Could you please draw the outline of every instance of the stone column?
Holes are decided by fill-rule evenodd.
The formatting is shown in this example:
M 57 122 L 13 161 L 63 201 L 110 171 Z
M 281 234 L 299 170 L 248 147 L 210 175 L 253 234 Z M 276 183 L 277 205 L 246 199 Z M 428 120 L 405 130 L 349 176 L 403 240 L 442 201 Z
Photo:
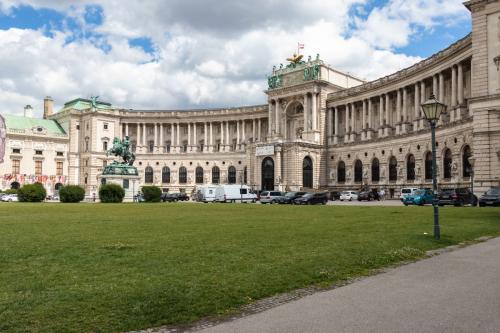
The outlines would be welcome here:
M 420 110 L 419 112 L 420 106 L 420 88 L 419 90 L 420 85 L 418 82 L 415 84 L 414 103 L 414 114 L 413 129 L 414 131 L 418 131 L 419 127 L 419 116 Z
M 312 130 L 315 131 L 317 130 L 317 94 L 315 93 L 313 93 L 311 99 L 311 108 L 312 126 Z
M 180 123 L 177 123 L 176 126 L 176 140 L 177 152 L 181 152 L 180 143 Z
M 261 124 L 261 120 L 259 117 L 258 122 L 258 130 L 257 134 L 258 132 L 257 136 L 258 134 L 258 140 L 256 140 L 260 142 L 261 140 L 261 128 L 262 122 Z
M 458 83 L 457 87 L 458 89 L 457 93 L 458 92 L 457 96 L 458 98 L 458 102 L 460 105 L 464 103 L 464 93 L 463 74 L 463 67 L 461 63 L 460 62 L 457 66 L 458 70 L 458 78 L 457 76 Z
M 256 120 L 254 119 L 252 119 L 252 142 L 255 142 L 256 140 Z
M 271 137 L 272 133 L 272 129 L 273 107 L 272 99 L 268 104 L 268 137 Z
M 209 151 L 213 152 L 213 124 L 214 123 L 210 122 L 210 144 Z
M 230 143 L 229 134 L 229 121 L 227 121 L 226 124 L 226 130 L 225 132 L 226 136 L 226 140 L 225 140 L 227 147 L 227 151 L 230 151 L 231 141 Z
M 243 120 L 245 119 L 241 120 L 241 139 L 242 143 L 245 143 L 246 139 L 245 126 L 245 120 Z M 286 128 L 285 126 L 285 130 L 286 132 Z
M 441 71 L 441 73 L 439 73 L 439 96 L 435 95 L 439 100 L 439 101 L 444 102 L 444 75 Z
M 224 151 L 225 150 L 225 146 L 224 129 L 224 124 L 222 120 L 220 123 L 220 151 Z
M 338 107 L 335 107 L 334 110 L 334 135 L 333 142 L 334 144 L 338 144 L 339 132 L 339 112 Z
M 396 102 L 396 121 L 394 122 L 396 127 L 396 134 L 400 134 L 402 125 L 401 118 L 401 108 L 402 98 L 401 89 L 398 89 L 397 91 Z
M 160 153 L 164 153 L 164 144 L 165 146 L 164 139 L 164 132 L 163 123 L 160 123 Z
M 198 151 L 197 133 L 197 126 L 195 121 L 193 124 L 193 144 L 194 148 L 192 150 L 196 151 L 194 152 Z
M 127 122 L 125 125 L 125 135 L 128 136 L 129 136 L 129 125 Z
M 421 103 L 424 103 L 426 100 L 426 86 L 425 81 L 422 81 L 421 83 L 421 87 L 420 91 L 421 95 Z M 420 114 L 419 121 L 419 128 L 424 128 L 424 125 L 425 119 L 421 116 L 420 111 L 420 106 L 419 109 L 419 116 Z
M 175 131 L 174 124 L 172 123 L 170 124 L 171 134 L 170 151 L 171 153 L 175 152 Z
M 240 122 L 238 119 L 236 122 L 236 144 L 239 145 L 240 143 Z M 275 129 L 278 130 L 278 127 Z
M 402 121 L 403 123 L 401 125 L 401 133 L 404 134 L 407 132 L 408 118 L 408 92 L 406 87 L 403 87 L 402 106 Z
M 143 141 L 143 146 L 147 146 L 146 137 L 146 132 L 147 128 L 146 123 L 143 123 L 143 129 L 142 133 L 143 137 L 142 139 Z
M 384 130 L 384 136 L 388 136 L 391 128 L 390 129 L 391 124 L 389 110 L 390 112 L 390 96 L 388 92 L 385 96 L 385 114 L 386 126 Z
M 366 136 L 367 141 L 372 139 L 372 129 L 373 131 L 372 120 L 373 115 L 372 112 L 372 100 L 370 97 L 368 100 L 368 112 L 367 110 L 368 126 Z
M 362 123 L 361 140 L 366 140 L 366 110 L 367 108 L 366 101 L 367 100 L 363 99 L 362 104 Z
M 204 122 L 204 151 L 207 152 L 209 147 L 208 136 L 208 126 L 207 122 Z
M 280 133 L 280 121 L 281 107 L 279 99 L 276 99 L 275 114 L 275 123 L 276 135 L 279 135 Z M 239 137 L 239 135 L 237 136 Z M 239 140 L 239 138 L 237 139 Z
M 191 151 L 192 150 L 191 133 L 191 123 L 188 122 L 187 124 L 188 134 L 188 151 Z
M 309 130 L 309 125 L 308 127 L 309 119 L 309 104 L 308 93 L 304 94 L 304 132 L 308 132 Z
M 439 76 L 435 75 L 433 77 L 433 93 L 436 98 L 439 96 L 438 93 L 438 77 Z
M 331 138 L 333 134 L 333 108 L 329 108 L 328 110 L 327 108 L 327 130 L 328 140 L 329 144 L 331 142 Z
M 345 107 L 345 134 L 344 141 L 345 143 L 349 142 L 350 134 L 349 128 L 350 124 L 349 115 L 350 117 L 350 104 L 346 104 Z
M 379 121 L 378 136 L 381 137 L 383 136 L 384 128 L 385 127 L 384 120 L 384 96 L 383 94 L 379 96 Z
M 453 109 L 456 106 L 457 102 L 457 71 L 455 66 L 452 66 L 452 70 L 451 89 L 451 101 L 450 105 Z
M 157 152 L 158 148 L 158 124 L 156 123 L 154 123 L 154 151 Z

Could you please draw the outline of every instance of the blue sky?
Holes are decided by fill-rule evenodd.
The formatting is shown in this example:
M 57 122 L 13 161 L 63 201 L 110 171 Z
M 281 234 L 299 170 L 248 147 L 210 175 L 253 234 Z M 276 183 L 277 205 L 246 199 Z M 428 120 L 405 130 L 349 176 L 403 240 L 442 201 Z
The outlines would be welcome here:
M 26 104 L 40 105 L 44 95 L 51 95 L 59 105 L 72 98 L 98 94 L 114 104 L 134 108 L 182 108 L 228 106 L 265 103 L 265 78 L 273 65 L 282 63 L 299 41 L 306 44 L 305 55 L 320 53 L 323 60 L 337 68 L 371 80 L 411 65 L 441 50 L 471 32 L 470 15 L 459 0 L 333 0 L 327 2 L 319 0 L 276 1 L 198 0 L 143 1 L 133 0 L 117 3 L 111 0 L 92 1 L 22 0 L 0 0 L 0 73 L 0 101 L 15 114 Z

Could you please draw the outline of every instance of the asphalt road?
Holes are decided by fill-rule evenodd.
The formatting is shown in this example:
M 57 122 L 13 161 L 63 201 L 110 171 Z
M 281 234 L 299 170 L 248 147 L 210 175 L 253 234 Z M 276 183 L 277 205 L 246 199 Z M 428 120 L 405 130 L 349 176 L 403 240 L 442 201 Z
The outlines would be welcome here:
M 500 332 L 500 237 L 488 241 L 397 268 L 334 290 L 318 293 L 284 305 L 253 315 L 199 331 L 205 333 L 261 333 L 366 332 Z

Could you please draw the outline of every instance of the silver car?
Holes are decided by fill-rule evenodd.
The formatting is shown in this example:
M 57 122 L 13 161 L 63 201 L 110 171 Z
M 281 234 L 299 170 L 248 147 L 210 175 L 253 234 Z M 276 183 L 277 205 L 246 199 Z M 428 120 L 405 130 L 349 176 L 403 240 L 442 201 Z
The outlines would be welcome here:
M 260 202 L 263 204 L 269 203 L 270 204 L 278 203 L 281 200 L 285 193 L 284 192 L 274 191 L 262 191 L 260 195 Z

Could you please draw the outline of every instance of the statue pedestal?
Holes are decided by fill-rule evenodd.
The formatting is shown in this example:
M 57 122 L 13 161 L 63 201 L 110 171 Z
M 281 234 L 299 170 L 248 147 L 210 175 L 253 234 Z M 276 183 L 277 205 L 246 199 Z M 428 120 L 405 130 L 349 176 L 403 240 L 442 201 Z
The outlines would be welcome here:
M 125 191 L 124 202 L 132 202 L 134 196 L 139 190 L 140 178 L 141 178 L 138 174 L 137 168 L 128 164 L 118 163 L 115 162 L 105 167 L 103 173 L 97 176 L 98 180 L 101 185 L 106 184 L 115 184 L 123 187 Z
M 97 177 L 100 184 L 115 184 L 120 186 L 124 188 L 125 192 L 125 196 L 124 197 L 123 202 L 133 202 L 134 195 L 138 193 L 140 189 L 140 176 L 136 175 L 107 175 L 101 174 L 97 176 Z

